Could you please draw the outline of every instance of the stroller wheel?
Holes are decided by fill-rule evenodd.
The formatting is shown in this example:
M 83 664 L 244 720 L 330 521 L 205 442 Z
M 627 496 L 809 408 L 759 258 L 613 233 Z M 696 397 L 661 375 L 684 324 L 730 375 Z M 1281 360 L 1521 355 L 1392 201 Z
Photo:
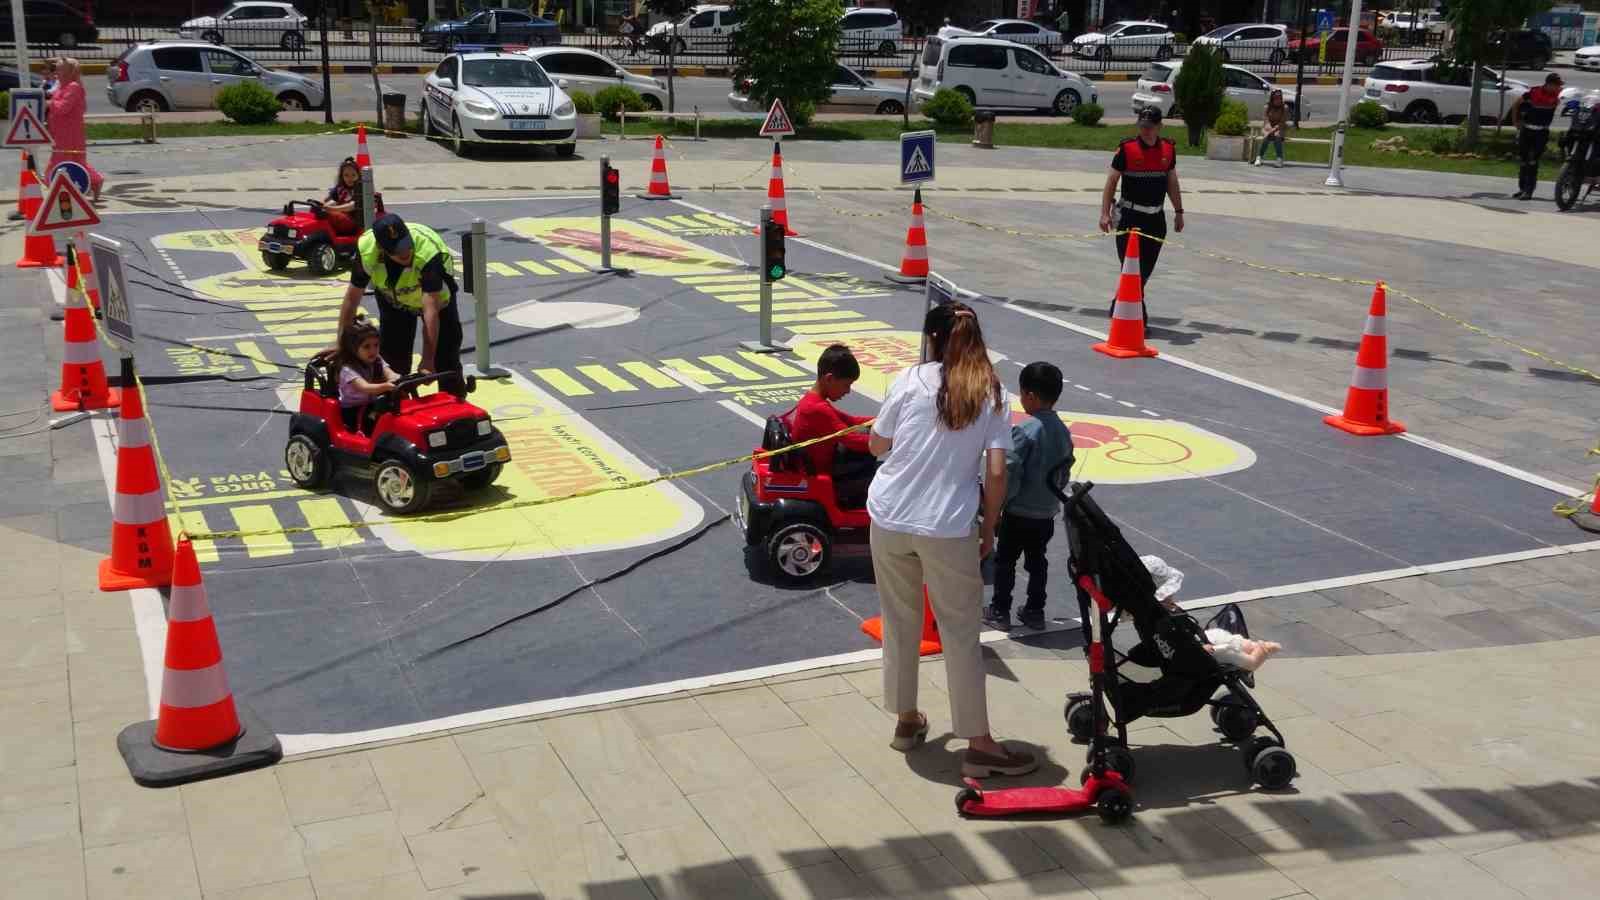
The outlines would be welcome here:
M 1266 749 L 1283 746 L 1275 738 L 1265 735 L 1255 737 L 1240 745 L 1245 769 L 1253 776 L 1256 758 Z
M 1291 753 L 1284 748 L 1277 746 L 1271 746 L 1262 750 L 1256 757 L 1252 765 L 1252 777 L 1265 790 L 1280 790 L 1288 786 L 1296 774 L 1296 763 Z
M 969 786 L 961 789 L 955 797 L 955 804 L 958 814 L 964 815 L 968 812 L 966 808 L 969 803 L 977 803 L 982 801 L 982 792 L 975 788 Z
M 1103 822 L 1113 825 L 1122 823 L 1130 817 L 1133 811 L 1133 799 L 1129 793 L 1119 788 L 1111 788 L 1100 793 L 1098 798 L 1097 805 L 1098 812 Z
M 1069 733 L 1072 738 L 1077 741 L 1086 742 L 1092 737 L 1094 729 L 1094 710 L 1090 699 L 1086 698 L 1068 699 L 1064 713 Z
M 1237 743 L 1248 740 L 1256 729 L 1259 723 L 1258 715 L 1253 708 L 1234 703 L 1220 703 L 1214 709 L 1214 720 L 1221 733 L 1230 741 Z
M 1106 747 L 1105 754 L 1105 764 L 1107 768 L 1118 773 L 1126 783 L 1132 783 L 1135 775 L 1135 762 L 1133 754 L 1127 747 L 1115 744 Z

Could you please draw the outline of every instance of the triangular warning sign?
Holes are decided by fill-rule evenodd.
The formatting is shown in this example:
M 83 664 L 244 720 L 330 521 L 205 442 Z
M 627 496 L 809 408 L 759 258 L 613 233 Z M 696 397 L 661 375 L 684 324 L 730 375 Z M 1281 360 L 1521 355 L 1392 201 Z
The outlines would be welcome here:
M 102 220 L 65 173 L 59 170 L 30 226 L 34 233 L 76 230 L 99 224 Z
M 932 169 L 920 146 L 913 148 L 912 154 L 906 164 L 904 175 L 909 176 L 929 173 Z
M 793 135 L 796 131 L 783 106 L 780 99 L 775 99 L 767 117 L 759 133 L 762 137 Z
M 14 119 L 3 143 L 9 147 L 53 144 L 53 139 L 49 131 L 34 113 L 31 104 L 18 104 Z

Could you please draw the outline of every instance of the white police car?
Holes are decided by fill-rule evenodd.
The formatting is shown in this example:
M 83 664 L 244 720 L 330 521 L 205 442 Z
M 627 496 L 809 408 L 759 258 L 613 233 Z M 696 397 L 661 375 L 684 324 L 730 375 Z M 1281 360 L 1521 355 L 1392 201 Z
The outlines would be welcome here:
M 424 134 L 450 141 L 457 155 L 466 155 L 474 143 L 512 143 L 554 146 L 558 156 L 571 157 L 576 151 L 576 116 L 573 103 L 535 60 L 515 51 L 486 49 L 478 52 L 458 52 L 447 57 L 425 78 L 421 120 Z

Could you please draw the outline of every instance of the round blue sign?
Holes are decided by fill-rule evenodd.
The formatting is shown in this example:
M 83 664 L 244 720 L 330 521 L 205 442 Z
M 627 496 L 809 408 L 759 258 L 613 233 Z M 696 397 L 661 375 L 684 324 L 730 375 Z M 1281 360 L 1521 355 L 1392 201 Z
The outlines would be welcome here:
M 47 174 L 47 184 L 53 183 L 58 173 L 65 173 L 69 179 L 80 192 L 86 192 L 90 190 L 90 179 L 88 171 L 82 164 L 71 161 L 67 161 L 56 164 Z

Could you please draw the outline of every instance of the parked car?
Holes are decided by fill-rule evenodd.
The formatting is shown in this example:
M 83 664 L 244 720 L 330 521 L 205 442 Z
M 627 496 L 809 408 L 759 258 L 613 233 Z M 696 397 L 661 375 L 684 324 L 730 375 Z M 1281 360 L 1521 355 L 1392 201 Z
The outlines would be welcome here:
M 1273 90 L 1281 90 L 1292 121 L 1299 98 L 1294 88 L 1281 87 L 1268 81 L 1240 66 L 1229 64 L 1223 67 L 1225 95 L 1230 99 L 1245 103 L 1252 121 L 1259 119 Z M 1137 82 L 1131 100 L 1132 113 L 1136 115 L 1145 108 L 1156 108 L 1165 116 L 1176 114 L 1174 86 L 1183 61 L 1154 62 Z M 1309 105 L 1301 112 L 1302 118 L 1310 118 L 1311 112 Z
M 1550 61 L 1554 52 L 1552 39 L 1546 32 L 1535 30 L 1521 30 L 1511 32 L 1508 38 L 1505 32 L 1496 32 L 1489 37 L 1483 58 L 1498 64 L 1504 62 L 1506 68 L 1521 69 L 1543 69 Z
M 900 115 L 904 109 L 905 83 L 882 85 L 861 76 L 844 65 L 837 63 L 831 87 L 832 94 L 825 104 L 864 111 L 868 110 L 881 115 Z M 730 104 L 739 111 L 749 113 L 766 113 L 769 108 L 750 98 L 751 84 L 750 79 L 740 79 L 728 96 Z
M 1382 57 L 1384 45 L 1371 31 L 1362 28 L 1358 34 L 1355 58 L 1357 65 L 1375 65 Z M 1296 39 L 1288 41 L 1288 51 L 1290 59 L 1301 59 L 1310 63 L 1318 62 L 1321 55 L 1321 34 L 1311 34 L 1301 39 Z M 1348 44 L 1349 28 L 1336 28 L 1330 33 L 1325 61 L 1329 64 L 1342 64 Z
M 504 44 L 528 46 L 545 46 L 562 43 L 558 23 L 523 10 L 492 8 L 482 10 L 463 19 L 428 22 L 419 31 L 419 44 L 422 49 L 437 52 L 452 52 L 456 46 L 463 44 Z
M 1399 12 L 1391 14 L 1384 23 L 1385 27 L 1392 29 L 1401 34 L 1409 33 L 1439 35 L 1443 34 L 1447 28 L 1447 21 L 1436 12 L 1426 11 L 1416 15 L 1410 12 Z
M 1363 99 L 1378 102 L 1392 120 L 1426 123 L 1465 121 L 1470 111 L 1471 69 L 1463 66 L 1445 66 L 1434 59 L 1390 62 L 1374 67 L 1364 82 Z M 1507 79 L 1487 67 L 1478 67 L 1478 76 L 1482 81 L 1481 116 L 1492 122 L 1508 105 L 1531 86 L 1525 82 Z
M 676 42 L 676 52 L 682 53 L 692 48 L 715 51 L 726 50 L 733 34 L 739 29 L 743 14 L 726 5 L 697 5 L 676 22 L 662 22 L 649 27 L 645 37 L 646 46 L 657 52 L 665 52 L 671 39 Z
M 1286 26 L 1266 24 L 1235 24 L 1220 27 L 1194 40 L 1194 44 L 1211 46 L 1218 54 L 1223 62 L 1265 62 L 1271 65 L 1280 65 L 1288 56 L 1288 32 Z
M 1157 22 L 1135 21 L 1120 21 L 1111 24 L 1102 31 L 1083 34 L 1076 37 L 1068 47 L 1068 51 L 1074 56 L 1095 58 L 1103 62 L 1115 59 L 1150 59 L 1165 60 L 1172 57 L 1175 34 L 1165 25 Z
M 1574 117 L 1580 105 L 1593 105 L 1600 100 L 1600 88 L 1567 87 L 1562 90 L 1559 96 L 1558 109 L 1560 117 Z
M 421 119 L 424 135 L 443 137 L 460 156 L 466 156 L 476 142 L 509 142 L 553 146 L 559 157 L 572 157 L 576 149 L 576 116 L 574 104 L 559 86 L 555 85 L 537 61 L 523 55 L 502 50 L 451 54 L 425 80 Z
M 274 93 L 285 109 L 320 109 L 325 99 L 320 81 L 284 71 L 269 70 L 233 50 L 197 41 L 163 41 L 134 45 L 123 52 L 107 68 L 107 97 L 113 106 L 133 112 L 150 112 L 215 108 L 215 97 L 224 87 L 250 80 L 257 81 Z
M 1581 70 L 1589 70 L 1600 71 L 1600 44 L 1578 48 L 1574 53 L 1574 66 Z
M 180 38 L 201 40 L 214 44 L 228 44 L 242 46 L 277 46 L 287 50 L 298 50 L 304 47 L 308 19 L 291 4 L 284 2 L 238 2 L 216 15 L 191 19 L 181 24 L 177 30 Z
M 28 40 L 37 44 L 58 46 L 64 49 L 72 49 L 82 44 L 93 44 L 99 37 L 92 15 L 57 0 L 23 0 L 24 23 Z M 15 38 L 14 25 L 8 10 L 0 14 L 0 40 L 14 42 Z
M 14 67 L 0 66 L 0 90 L 9 91 L 19 87 L 20 82 L 17 71 Z M 39 75 L 30 73 L 28 83 L 30 88 L 37 88 L 43 85 Z
M 1053 48 L 1064 47 L 1064 37 L 1058 32 L 1038 23 L 1017 19 L 990 19 L 980 23 L 973 30 L 951 29 L 949 35 L 964 35 L 996 38 L 1030 46 L 1047 53 L 1052 52 Z
M 893 9 L 846 8 L 839 20 L 841 32 L 840 49 L 849 52 L 875 52 L 882 56 L 896 53 L 904 31 L 902 21 Z
M 639 93 L 647 109 L 662 110 L 666 104 L 666 89 L 660 80 L 647 76 L 635 74 L 617 65 L 609 59 L 593 51 L 572 47 L 546 47 L 524 50 L 525 55 L 535 60 L 565 90 L 580 90 L 593 94 L 606 87 L 621 85 L 632 88 Z
M 919 106 L 928 101 L 940 88 L 949 88 L 964 96 L 972 105 L 990 108 L 1046 109 L 1058 115 L 1069 115 L 1081 102 L 1098 102 L 1098 94 L 1093 84 L 1079 74 L 1060 70 L 1034 50 L 1001 39 L 958 36 L 950 39 L 928 38 L 924 48 L 914 97 Z

